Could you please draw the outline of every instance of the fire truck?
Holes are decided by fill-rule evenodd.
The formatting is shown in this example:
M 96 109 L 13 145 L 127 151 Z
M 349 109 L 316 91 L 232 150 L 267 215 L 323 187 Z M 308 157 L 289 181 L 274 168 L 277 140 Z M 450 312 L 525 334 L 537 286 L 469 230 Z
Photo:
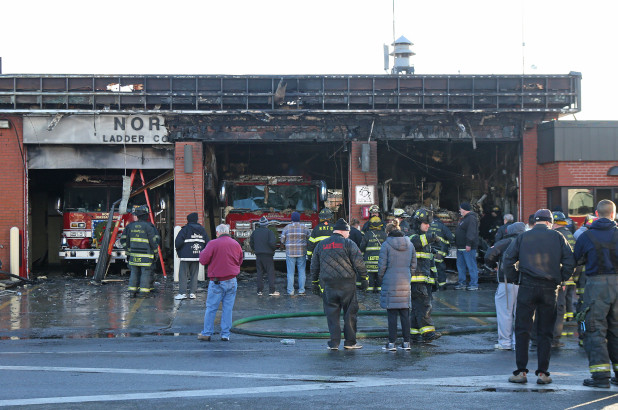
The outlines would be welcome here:
M 230 227 L 231 234 L 242 245 L 245 260 L 255 260 L 255 255 L 250 247 L 248 239 L 263 215 L 270 221 L 268 227 L 274 232 L 277 239 L 277 248 L 274 256 L 274 260 L 285 260 L 285 250 L 280 241 L 280 236 L 283 228 L 291 222 L 291 213 L 295 211 L 300 212 L 300 223 L 305 225 L 308 229 L 313 229 L 319 222 L 318 213 L 321 205 L 327 198 L 327 188 L 324 181 L 311 181 L 299 176 L 267 176 L 245 175 L 235 180 L 229 180 L 223 181 L 219 195 L 219 199 L 222 206 L 222 217 Z
M 59 255 L 61 260 L 72 263 L 81 263 L 86 266 L 95 264 L 99 257 L 100 248 L 111 204 L 122 195 L 122 183 L 119 177 L 100 176 L 78 176 L 75 180 L 65 185 L 63 200 L 58 204 L 63 217 L 63 227 Z M 113 247 L 111 262 L 124 261 L 127 256 L 117 240 Z M 120 218 L 120 230 L 133 220 L 130 213 L 122 215 L 116 212 L 114 216 L 115 221 Z

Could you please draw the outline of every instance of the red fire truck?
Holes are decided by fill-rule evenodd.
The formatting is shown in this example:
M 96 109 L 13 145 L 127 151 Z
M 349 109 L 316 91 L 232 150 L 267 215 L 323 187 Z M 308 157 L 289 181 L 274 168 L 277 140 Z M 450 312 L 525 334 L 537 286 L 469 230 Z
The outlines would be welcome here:
M 95 264 L 99 257 L 100 247 L 107 220 L 109 216 L 109 210 L 113 202 L 121 197 L 122 191 L 122 182 L 119 177 L 99 176 L 78 176 L 74 181 L 66 184 L 60 210 L 63 215 L 63 226 L 59 256 L 65 262 L 81 263 L 86 266 Z M 111 262 L 124 261 L 126 258 L 124 250 L 120 247 L 119 240 L 114 245 L 111 257 Z M 121 216 L 120 231 L 132 220 L 132 216 L 129 212 Z M 121 215 L 115 212 L 114 219 L 118 219 Z
M 226 224 L 229 224 L 232 236 L 238 240 L 243 248 L 245 260 L 254 260 L 255 256 L 250 248 L 248 239 L 263 215 L 269 220 L 269 229 L 273 230 L 277 239 L 277 249 L 274 256 L 274 260 L 285 260 L 285 251 L 280 241 L 280 236 L 283 228 L 291 222 L 291 213 L 295 211 L 300 213 L 300 223 L 312 230 L 319 222 L 318 213 L 321 203 L 327 199 L 327 189 L 324 181 L 311 181 L 299 176 L 267 176 L 245 175 L 236 180 L 228 180 L 223 182 L 220 190 L 219 199 L 223 207 L 222 214 Z

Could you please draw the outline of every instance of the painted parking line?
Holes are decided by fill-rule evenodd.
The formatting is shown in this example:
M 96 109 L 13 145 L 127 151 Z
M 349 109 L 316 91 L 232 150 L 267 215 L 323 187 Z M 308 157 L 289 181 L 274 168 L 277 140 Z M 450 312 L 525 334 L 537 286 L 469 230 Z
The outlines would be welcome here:
M 125 319 L 125 321 L 123 325 L 123 328 L 130 328 L 131 321 L 132 321 L 137 311 L 141 306 L 141 305 L 145 299 L 141 298 L 138 298 L 134 304 L 132 305 L 130 310 Z
M 405 385 L 414 390 L 418 386 L 419 391 L 469 388 L 515 390 L 528 389 L 535 391 L 599 391 L 608 392 L 608 389 L 593 389 L 581 385 L 581 379 L 588 376 L 588 372 L 552 373 L 560 379 L 551 385 L 516 385 L 506 382 L 496 382 L 496 380 L 506 380 L 506 375 L 495 375 L 418 379 L 402 379 L 367 377 L 343 377 L 320 375 L 268 374 L 256 373 L 216 372 L 199 372 L 176 370 L 159 370 L 141 369 L 58 367 L 20 366 L 0 366 L 0 370 L 20 371 L 30 371 L 106 373 L 152 375 L 198 376 L 202 377 L 292 380 L 303 380 L 311 383 L 257 387 L 155 392 L 146 392 L 123 394 L 68 396 L 0 400 L 0 406 L 56 404 L 117 401 L 224 396 L 286 393 L 325 390 L 358 389 Z M 573 382 L 574 378 L 577 384 L 567 384 L 563 382 Z M 610 399 L 617 395 L 613 395 L 603 399 Z

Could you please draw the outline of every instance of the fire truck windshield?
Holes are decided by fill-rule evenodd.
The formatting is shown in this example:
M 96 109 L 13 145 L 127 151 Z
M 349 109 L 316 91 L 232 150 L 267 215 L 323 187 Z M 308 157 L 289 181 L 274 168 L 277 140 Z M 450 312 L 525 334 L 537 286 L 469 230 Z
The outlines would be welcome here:
M 120 198 L 122 193 L 120 187 L 91 186 L 89 187 L 68 187 L 65 189 L 64 202 L 65 211 L 90 212 L 108 212 L 112 202 Z
M 237 209 L 247 209 L 252 211 L 262 209 L 272 209 L 276 211 L 280 211 L 286 209 L 290 209 L 298 211 L 305 211 L 310 210 L 317 211 L 317 187 L 312 185 L 234 185 L 231 190 L 230 201 L 232 206 Z

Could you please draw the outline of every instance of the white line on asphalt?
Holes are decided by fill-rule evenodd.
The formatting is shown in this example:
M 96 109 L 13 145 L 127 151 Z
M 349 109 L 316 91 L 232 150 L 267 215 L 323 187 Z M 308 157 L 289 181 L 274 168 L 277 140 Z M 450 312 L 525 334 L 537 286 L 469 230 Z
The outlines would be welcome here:
M 131 350 L 127 351 L 117 350 L 111 351 L 107 350 L 85 351 L 42 351 L 36 352 L 8 351 L 0 352 L 0 356 L 7 355 L 21 355 L 50 354 L 64 355 L 85 354 L 110 354 L 119 353 L 124 354 L 128 353 L 135 354 L 170 353 L 208 353 L 231 352 L 263 352 L 263 350 L 253 349 L 194 349 L 190 350 L 180 349 L 176 350 L 168 349 L 159 349 L 157 350 Z

